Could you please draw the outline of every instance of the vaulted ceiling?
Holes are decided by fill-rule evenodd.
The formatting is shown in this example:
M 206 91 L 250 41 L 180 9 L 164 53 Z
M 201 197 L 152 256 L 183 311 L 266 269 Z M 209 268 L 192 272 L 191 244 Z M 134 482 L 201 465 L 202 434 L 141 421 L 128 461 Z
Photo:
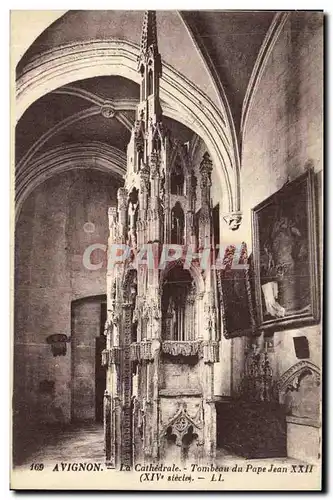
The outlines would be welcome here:
M 125 153 L 135 118 L 135 110 L 139 100 L 139 85 L 125 78 L 118 76 L 104 76 L 74 82 L 72 85 L 64 86 L 40 98 L 29 107 L 16 125 L 16 164 L 20 165 L 29 161 L 48 150 L 62 145 L 67 146 L 71 144 L 82 144 L 95 141 L 109 145 Z M 193 132 L 182 124 L 165 116 L 166 127 L 182 142 L 187 142 L 193 140 Z M 113 117 L 108 114 L 108 104 L 117 111 Z
M 242 107 L 243 102 L 252 71 L 261 46 L 270 25 L 273 20 L 275 12 L 270 11 L 252 12 L 229 11 L 225 12 L 203 11 L 182 11 L 181 14 L 199 47 L 213 74 L 224 90 L 232 112 L 236 130 L 239 131 Z
M 174 67 L 195 83 L 213 100 L 218 104 L 222 88 L 227 96 L 237 131 L 239 129 L 241 110 L 248 83 L 262 43 L 276 13 L 275 11 L 157 11 L 157 28 L 160 52 L 164 61 Z M 139 46 L 143 16 L 143 11 L 87 11 L 68 11 L 39 36 L 22 57 L 17 67 L 18 74 L 22 72 L 25 66 L 37 55 L 54 47 L 81 41 L 114 39 L 127 40 Z M 103 90 L 106 98 L 109 91 L 107 85 Z
M 199 88 L 216 107 L 221 107 L 222 100 L 227 101 L 233 121 L 236 137 L 240 135 L 240 128 L 242 108 L 250 77 L 264 39 L 276 13 L 272 11 L 251 12 L 247 11 L 203 11 L 157 11 L 157 28 L 159 48 L 163 62 L 171 66 Z M 16 128 L 16 161 L 19 171 L 39 156 L 62 146 L 67 147 L 96 143 L 107 145 L 115 149 L 125 161 L 125 154 L 135 116 L 135 107 L 139 98 L 139 88 L 136 83 L 120 76 L 101 76 L 73 82 L 53 91 L 34 102 L 25 112 L 18 122 Z M 99 40 L 124 40 L 139 45 L 144 11 L 68 11 L 47 28 L 24 53 L 16 68 L 19 78 L 34 59 L 52 49 L 75 43 Z M 175 136 L 183 142 L 195 141 L 195 134 L 188 127 L 168 117 L 167 125 Z M 109 104 L 114 111 L 110 113 Z

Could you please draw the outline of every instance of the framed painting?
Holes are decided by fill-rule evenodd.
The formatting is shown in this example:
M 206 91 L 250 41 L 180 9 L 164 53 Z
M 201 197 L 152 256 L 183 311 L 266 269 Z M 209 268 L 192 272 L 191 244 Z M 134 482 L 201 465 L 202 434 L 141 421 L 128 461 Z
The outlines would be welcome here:
M 318 293 L 319 289 L 317 248 L 318 244 L 315 191 L 315 178 L 313 170 L 309 169 L 305 174 L 286 184 L 278 191 L 255 207 L 252 211 L 253 238 L 254 279 L 258 326 L 261 329 L 281 330 L 319 322 L 319 302 Z

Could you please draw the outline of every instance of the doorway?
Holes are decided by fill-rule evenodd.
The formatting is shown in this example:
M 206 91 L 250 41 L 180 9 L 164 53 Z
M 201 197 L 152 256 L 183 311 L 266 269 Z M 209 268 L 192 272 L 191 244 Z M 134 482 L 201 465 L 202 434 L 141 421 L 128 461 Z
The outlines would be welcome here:
M 71 411 L 72 422 L 78 421 L 103 422 L 103 399 L 106 386 L 106 370 L 101 364 L 101 355 L 105 345 L 104 328 L 107 310 L 106 303 L 106 295 L 101 295 L 80 299 L 72 302 L 72 332 L 71 336 L 72 378 Z

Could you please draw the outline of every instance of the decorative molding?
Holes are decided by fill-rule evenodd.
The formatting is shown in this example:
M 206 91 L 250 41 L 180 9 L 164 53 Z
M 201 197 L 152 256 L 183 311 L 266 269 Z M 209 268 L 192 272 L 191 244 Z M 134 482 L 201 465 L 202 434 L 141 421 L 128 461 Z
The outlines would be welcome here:
M 219 100 L 222 101 L 222 108 L 224 112 L 223 119 L 225 123 L 228 119 L 228 110 L 230 114 L 230 109 L 223 86 L 222 85 L 219 77 L 215 69 L 210 56 L 206 48 L 198 31 L 194 31 L 189 25 L 180 11 L 177 12 L 189 36 L 190 37 L 199 57 L 203 63 L 206 69 L 211 81 L 213 87 Z
M 249 401 L 270 402 L 275 400 L 275 396 L 273 380 L 273 373 L 267 352 L 261 350 L 259 346 L 255 344 L 253 344 L 246 354 L 244 374 L 241 383 L 241 392 L 244 399 Z
M 133 362 L 152 361 L 153 361 L 154 357 L 154 353 L 152 347 L 152 341 L 150 340 L 146 340 L 144 341 L 139 342 L 135 343 L 132 343 L 130 347 L 131 351 L 130 356 L 131 354 L 131 359 Z
M 99 105 L 102 116 L 106 118 L 115 118 L 131 132 L 134 124 L 127 116 L 122 113 L 122 111 L 136 111 L 138 99 L 133 98 L 109 99 L 105 99 L 89 91 L 70 85 L 54 90 L 51 94 L 69 95 L 79 97 L 97 106 Z
M 120 75 L 139 84 L 140 76 L 137 71 L 137 57 L 140 51 L 135 44 L 119 40 L 94 41 L 75 43 L 51 49 L 33 59 L 24 69 L 17 79 L 17 95 L 16 104 L 17 120 L 21 117 L 23 113 L 33 102 L 47 93 L 72 82 L 76 80 L 106 75 Z M 223 114 L 209 98 L 191 82 L 172 67 L 164 63 L 161 84 L 161 96 L 164 114 L 184 124 L 200 136 L 206 145 L 226 193 L 223 212 L 240 211 L 239 163 L 238 152 L 233 140 L 233 133 L 229 123 L 225 121 Z
M 101 108 L 101 113 L 104 118 L 113 118 L 116 116 L 116 112 L 114 108 L 111 104 L 104 104 Z
M 133 382 L 132 377 L 132 364 L 130 354 L 130 350 L 132 331 L 132 304 L 126 303 L 122 305 L 122 326 L 121 330 L 120 341 L 122 348 L 122 352 L 121 361 L 119 369 L 119 381 L 121 381 L 121 398 L 122 396 L 121 413 L 120 428 L 121 440 L 120 461 L 128 466 L 132 466 L 132 409 L 131 405 L 132 401 L 132 386 Z
M 40 184 L 56 174 L 79 168 L 93 168 L 105 172 L 114 174 L 120 181 L 125 173 L 126 169 L 126 155 L 121 151 L 111 146 L 96 141 L 90 143 L 66 145 L 59 146 L 42 154 L 37 157 L 22 171 L 16 173 L 16 219 L 17 221 L 23 203 L 29 194 Z
M 214 341 L 198 341 L 163 341 L 161 347 L 164 354 L 175 357 L 191 357 L 196 356 L 200 359 L 204 359 L 204 363 L 214 363 L 219 361 L 219 343 Z
M 253 102 L 253 100 L 258 88 L 270 55 L 275 44 L 289 16 L 289 12 L 277 12 L 267 32 L 261 47 L 251 74 L 246 93 L 244 99 L 242 108 L 240 136 L 242 141 L 244 135 L 247 118 Z
M 159 396 L 162 397 L 170 398 L 189 397 L 202 397 L 202 392 L 201 392 L 197 389 L 180 388 L 176 389 L 172 388 L 174 389 L 160 389 L 159 392 Z
M 187 412 L 186 403 L 181 403 L 180 407 L 176 413 L 163 428 L 161 435 L 161 437 L 166 437 L 169 435 L 174 435 L 176 438 L 175 442 L 177 446 L 183 446 L 183 439 L 186 434 L 194 433 L 198 434 L 199 440 L 198 444 L 203 445 L 203 424 L 204 426 L 202 403 L 195 417 L 191 417 Z
M 321 428 L 321 423 L 311 418 L 288 415 L 287 414 L 286 419 L 287 424 L 293 424 L 297 425 L 308 426 L 316 428 Z
M 199 351 L 199 358 L 201 358 L 205 361 L 203 362 L 208 364 L 219 362 L 219 342 L 215 341 L 201 341 Z
M 242 219 L 242 212 L 234 212 L 232 213 L 226 214 L 223 218 L 226 223 L 229 227 L 229 229 L 233 231 L 238 229 L 241 223 Z
M 117 112 L 122 111 L 136 111 L 139 100 L 135 98 L 128 98 L 106 99 L 90 91 L 85 90 L 75 86 L 76 85 L 66 85 L 52 91 L 52 94 L 68 95 L 72 96 L 79 97 L 93 104 L 101 107 L 104 105 L 110 104 Z
M 102 351 L 102 360 L 101 362 L 102 366 L 108 367 L 114 364 L 119 365 L 120 363 L 120 348 L 119 346 L 115 346 L 108 350 L 106 349 Z
M 168 355 L 177 357 L 180 356 L 184 357 L 199 356 L 199 342 L 195 341 L 164 341 L 162 344 L 162 352 Z

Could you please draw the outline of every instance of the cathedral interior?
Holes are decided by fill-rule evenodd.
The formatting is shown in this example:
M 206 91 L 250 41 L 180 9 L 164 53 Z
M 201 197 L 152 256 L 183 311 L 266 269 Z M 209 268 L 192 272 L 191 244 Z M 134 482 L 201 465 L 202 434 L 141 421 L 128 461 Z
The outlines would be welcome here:
M 42 447 L 52 446 L 59 451 L 61 439 L 85 429 L 93 459 L 97 454 L 116 467 L 141 461 L 211 461 L 228 453 L 247 458 L 289 457 L 308 462 L 319 461 L 321 445 L 321 375 L 320 273 L 322 257 L 323 111 L 323 16 L 321 12 L 301 11 L 57 11 L 21 50 L 16 63 L 15 196 L 15 258 L 13 420 L 14 465 L 21 466 Z M 222 270 L 184 264 L 183 256 L 151 268 L 133 266 L 133 255 L 149 243 L 160 256 L 164 244 L 193 249 L 213 248 L 242 248 L 248 267 Z M 113 245 L 124 245 L 131 250 L 128 258 L 110 266 Z M 287 201 L 289 192 L 298 207 Z

